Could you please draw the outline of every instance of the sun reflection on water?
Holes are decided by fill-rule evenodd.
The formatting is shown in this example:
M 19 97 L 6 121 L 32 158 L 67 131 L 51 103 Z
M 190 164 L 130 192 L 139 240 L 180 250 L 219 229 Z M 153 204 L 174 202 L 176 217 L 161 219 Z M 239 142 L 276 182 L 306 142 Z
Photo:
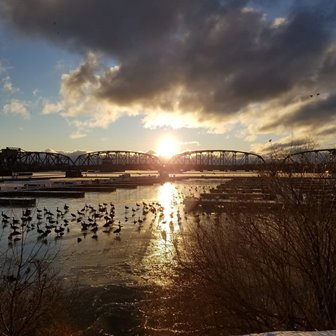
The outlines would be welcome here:
M 176 263 L 176 253 L 174 245 L 174 241 L 181 232 L 179 220 L 178 222 L 181 200 L 177 188 L 173 183 L 167 182 L 159 187 L 156 197 L 157 203 L 159 206 L 159 210 L 156 214 L 152 239 L 146 256 L 143 261 L 146 268 L 146 272 L 150 274 L 151 280 L 162 286 L 168 285 L 174 276 L 174 266 Z
M 159 188 L 157 198 L 162 207 L 162 211 L 158 220 L 158 224 L 161 229 L 161 236 L 163 244 L 165 245 L 170 242 L 171 244 L 173 237 L 174 233 L 178 231 L 177 219 L 178 213 L 178 203 L 177 190 L 175 185 L 169 182 L 167 182 Z

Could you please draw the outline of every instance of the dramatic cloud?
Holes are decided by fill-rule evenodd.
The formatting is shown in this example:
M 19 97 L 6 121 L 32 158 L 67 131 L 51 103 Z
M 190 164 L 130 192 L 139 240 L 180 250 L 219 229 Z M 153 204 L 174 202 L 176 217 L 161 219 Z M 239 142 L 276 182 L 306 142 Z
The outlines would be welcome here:
M 294 139 L 290 136 L 274 142 L 270 139 L 267 143 L 261 144 L 263 143 L 257 143 L 253 144 L 252 148 L 254 152 L 263 155 L 265 159 L 269 155 L 275 155 L 279 157 L 285 157 L 290 154 L 302 151 L 312 150 L 317 148 L 320 145 L 311 138 L 307 137 L 298 138 Z
M 73 71 L 62 76 L 59 102 L 45 104 L 44 113 L 59 113 L 76 121 L 77 137 L 85 134 L 85 127 L 105 127 L 123 115 L 142 115 L 145 127 L 156 127 L 166 125 L 174 127 L 204 127 L 213 132 L 224 132 L 237 123 L 245 127 L 245 137 L 275 132 L 284 137 L 288 136 L 289 128 L 295 128 L 295 137 L 302 138 L 307 131 L 311 137 L 324 137 L 326 144 L 335 134 L 334 129 L 327 125 L 336 124 L 336 92 L 334 88 L 336 78 L 335 2 L 315 1 L 292 1 L 291 10 L 284 16 L 270 19 L 262 9 L 263 1 L 223 0 L 171 0 L 167 1 L 147 0 L 140 1 L 130 0 L 3 0 L 3 14 L 23 34 L 41 36 L 72 50 L 87 55 L 83 64 Z M 104 66 L 98 55 L 115 63 L 113 67 Z

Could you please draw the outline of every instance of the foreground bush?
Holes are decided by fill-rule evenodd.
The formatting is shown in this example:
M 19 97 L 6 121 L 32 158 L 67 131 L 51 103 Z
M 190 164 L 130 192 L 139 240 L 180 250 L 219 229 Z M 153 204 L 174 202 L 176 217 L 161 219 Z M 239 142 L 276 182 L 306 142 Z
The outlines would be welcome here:
M 11 239 L 7 248 L 4 239 L 1 243 L 0 258 L 0 335 L 7 336 L 72 335 L 76 335 L 73 333 L 69 333 L 70 328 L 67 324 L 68 320 L 65 311 L 68 304 L 66 301 L 61 279 L 55 270 L 55 264 L 56 252 L 45 242 L 32 243 L 37 239 L 28 234 L 27 230 L 22 225 L 22 229 L 16 236 L 15 240 Z
M 188 304 L 194 310 L 208 311 L 208 317 L 199 316 L 198 323 L 203 320 L 203 326 L 212 324 L 215 333 L 245 333 L 278 330 L 323 330 L 336 328 L 336 226 L 335 187 L 333 180 L 323 179 L 319 180 L 272 175 L 260 178 L 261 183 L 266 184 L 282 205 L 279 209 L 266 212 L 254 205 L 242 212 L 238 211 L 234 205 L 214 221 L 201 220 L 178 247 L 181 270 L 179 287 L 193 284 L 189 291 L 195 296 L 190 295 Z

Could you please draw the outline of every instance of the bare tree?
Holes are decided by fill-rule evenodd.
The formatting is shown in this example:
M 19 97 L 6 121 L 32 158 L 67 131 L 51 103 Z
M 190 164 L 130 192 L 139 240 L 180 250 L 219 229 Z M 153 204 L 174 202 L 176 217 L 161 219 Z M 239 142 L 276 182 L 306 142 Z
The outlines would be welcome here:
M 57 319 L 57 314 L 62 303 L 63 295 L 61 282 L 54 268 L 56 254 L 55 250 L 50 248 L 46 239 L 36 241 L 36 236 L 28 231 L 23 223 L 19 229 L 16 229 L 8 235 L 8 247 L 4 246 L 7 235 L 3 233 L 3 238 L 1 244 L 2 247 L 0 255 L 0 335 L 7 336 L 23 336 L 38 335 L 41 330 L 47 330 L 52 321 Z

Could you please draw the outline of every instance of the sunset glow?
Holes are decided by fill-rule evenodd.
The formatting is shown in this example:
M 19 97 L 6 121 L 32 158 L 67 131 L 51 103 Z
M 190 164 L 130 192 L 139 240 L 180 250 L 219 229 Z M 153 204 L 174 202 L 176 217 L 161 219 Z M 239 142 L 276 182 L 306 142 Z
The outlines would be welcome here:
M 336 90 L 333 84 L 336 78 L 336 27 L 330 24 L 330 15 L 335 15 L 334 1 L 327 1 L 330 10 L 322 0 L 307 1 L 228 1 L 218 0 L 170 1 L 135 1 L 131 6 L 123 0 L 100 1 L 88 0 L 59 1 L 13 0 L 2 0 L 0 7 L 0 35 L 1 39 L 0 58 L 0 131 L 3 141 L 2 147 L 13 146 L 29 151 L 51 151 L 72 154 L 116 149 L 146 152 L 156 151 L 166 158 L 184 150 L 205 149 L 228 149 L 266 154 L 278 148 L 289 152 L 293 146 L 304 149 L 308 136 L 320 148 L 335 148 L 335 122 Z M 184 142 L 177 147 L 170 139 L 159 145 L 159 139 L 171 135 Z M 318 26 L 315 21 L 315 15 L 320 20 Z M 25 55 L 24 63 L 18 55 Z M 96 29 L 89 29 L 94 22 Z
M 336 336 L 336 84 L 336 0 L 143 0 L 0 0 L 0 336 L 171 335 Z
M 161 139 L 158 146 L 156 150 L 157 155 L 161 157 L 168 158 L 169 158 L 175 155 L 179 152 L 179 146 L 178 142 L 175 138 L 171 137 L 166 137 Z

